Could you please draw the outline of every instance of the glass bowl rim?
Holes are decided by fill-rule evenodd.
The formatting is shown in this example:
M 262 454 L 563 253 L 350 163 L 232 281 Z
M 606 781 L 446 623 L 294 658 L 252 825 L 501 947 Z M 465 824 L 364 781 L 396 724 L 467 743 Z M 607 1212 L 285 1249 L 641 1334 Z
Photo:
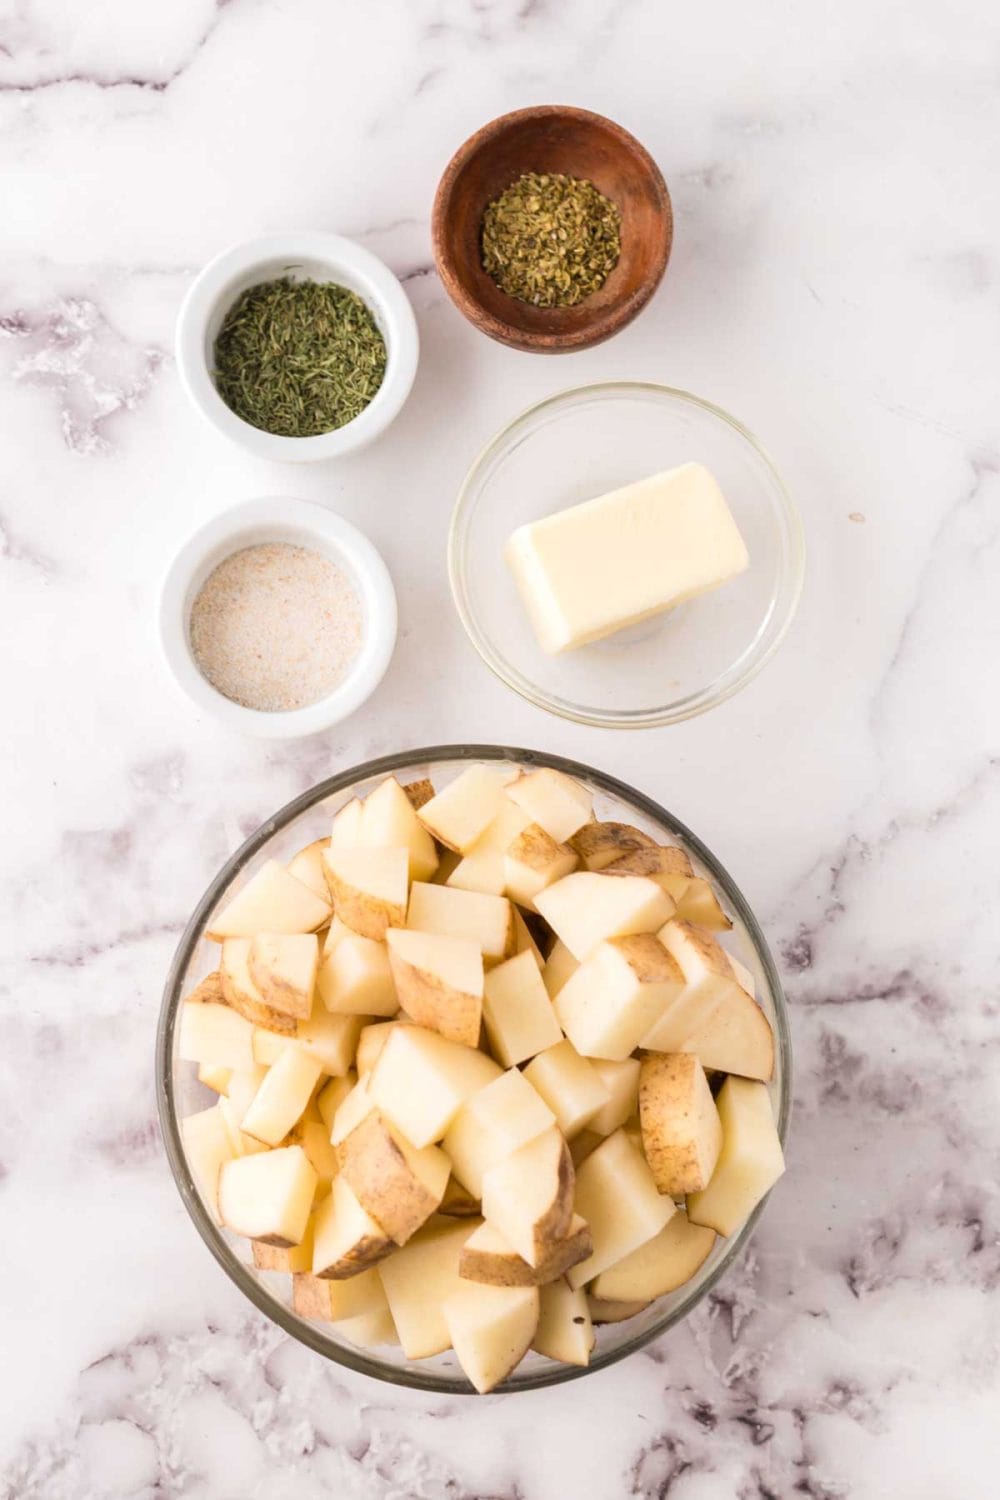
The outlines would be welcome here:
M 461 1376 L 421 1369 L 418 1361 L 391 1371 L 370 1361 L 362 1349 L 329 1344 L 320 1333 L 273 1297 L 235 1254 L 191 1185 L 182 1145 L 174 1092 L 172 1049 L 174 1028 L 182 999 L 181 988 L 192 953 L 203 934 L 206 921 L 229 882 L 274 835 L 316 804 L 369 778 L 437 762 L 504 760 L 529 767 L 546 766 L 589 779 L 601 790 L 629 804 L 684 841 L 709 870 L 745 928 L 767 980 L 774 1004 L 775 1039 L 781 1063 L 777 1127 L 783 1147 L 788 1133 L 792 1095 L 792 1054 L 787 1002 L 772 954 L 750 906 L 722 863 L 686 825 L 651 798 L 606 773 L 570 758 L 495 743 L 422 747 L 368 760 L 322 781 L 285 804 L 253 832 L 219 870 L 198 901 L 175 950 L 163 990 L 155 1047 L 155 1086 L 161 1135 L 174 1182 L 197 1231 L 220 1266 L 255 1307 L 288 1335 L 330 1361 L 386 1383 L 445 1395 L 472 1394 L 472 1388 Z M 690 1295 L 651 1326 L 614 1347 L 598 1353 L 588 1366 L 559 1365 L 521 1377 L 515 1386 L 500 1386 L 496 1394 L 510 1395 L 578 1379 L 613 1364 L 644 1347 L 683 1319 L 713 1288 L 746 1247 L 768 1200 L 765 1196 L 731 1240 L 713 1271 Z
M 447 542 L 447 565 L 453 601 L 466 634 L 485 665 L 504 685 L 538 708 L 572 722 L 601 728 L 632 729 L 660 727 L 689 719 L 720 705 L 748 685 L 778 651 L 794 620 L 804 587 L 806 552 L 801 516 L 773 458 L 755 434 L 727 410 L 684 389 L 656 382 L 621 380 L 588 383 L 567 388 L 523 409 L 487 440 L 465 472 L 452 513 Z M 501 451 L 510 448 L 519 429 L 544 412 L 575 404 L 579 399 L 627 394 L 665 396 L 699 408 L 735 431 L 754 450 L 769 472 L 786 534 L 789 554 L 771 597 L 767 620 L 783 600 L 784 613 L 762 649 L 751 655 L 743 669 L 717 687 L 711 684 L 679 700 L 650 709 L 605 711 L 584 708 L 547 695 L 514 668 L 508 668 L 479 627 L 469 603 L 461 545 L 474 504 L 474 490 L 483 473 Z

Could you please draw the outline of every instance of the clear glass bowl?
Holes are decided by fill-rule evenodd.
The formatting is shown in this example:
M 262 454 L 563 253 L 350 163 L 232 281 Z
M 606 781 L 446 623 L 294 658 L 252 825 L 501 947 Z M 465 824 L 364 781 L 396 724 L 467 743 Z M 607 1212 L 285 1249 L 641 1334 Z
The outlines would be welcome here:
M 651 799 L 598 770 L 561 758 L 492 744 L 418 749 L 368 762 L 329 779 L 291 802 L 265 822 L 224 866 L 201 898 L 178 945 L 166 982 L 157 1036 L 156 1083 L 162 1136 L 177 1187 L 199 1233 L 230 1278 L 260 1311 L 305 1345 L 336 1362 L 386 1382 L 437 1392 L 458 1393 L 472 1391 L 451 1352 L 427 1361 L 409 1361 L 399 1348 L 361 1349 L 338 1336 L 337 1325 L 301 1318 L 291 1309 L 288 1277 L 255 1270 L 247 1241 L 220 1229 L 208 1212 L 189 1172 L 178 1126 L 183 1116 L 209 1105 L 215 1096 L 197 1081 L 195 1065 L 178 1060 L 177 1015 L 183 996 L 218 963 L 218 946 L 204 937 L 207 920 L 267 858 L 289 859 L 297 849 L 328 832 L 332 814 L 352 796 L 363 796 L 388 774 L 445 781 L 469 761 L 495 761 L 528 766 L 553 765 L 580 779 L 593 793 L 598 818 L 630 822 L 657 838 L 666 838 L 686 849 L 698 871 L 712 879 L 735 925 L 725 943 L 753 972 L 759 997 L 776 1035 L 776 1065 L 771 1091 L 780 1137 L 785 1140 L 791 1101 L 791 1057 L 786 1005 L 775 966 L 758 924 L 738 888 L 711 852 L 682 824 Z M 719 1241 L 692 1281 L 626 1322 L 600 1326 L 590 1366 L 582 1369 L 530 1354 L 501 1388 L 505 1392 L 532 1389 L 578 1378 L 627 1356 L 671 1328 L 701 1300 L 744 1249 L 763 1208 L 760 1204 L 737 1234 Z
M 654 384 L 623 382 L 572 388 L 525 411 L 489 442 L 465 477 L 454 512 L 449 541 L 449 573 L 460 620 L 486 664 L 506 684 L 535 705 L 573 721 L 605 727 L 636 728 L 676 723 L 717 705 L 746 685 L 777 650 L 794 616 L 804 576 L 804 547 L 798 514 L 771 460 L 751 433 L 723 410 L 686 392 Z M 552 657 L 540 649 L 503 553 L 507 540 L 516 527 L 691 459 L 704 463 L 718 479 L 751 555 L 749 570 L 732 582 L 600 642 Z

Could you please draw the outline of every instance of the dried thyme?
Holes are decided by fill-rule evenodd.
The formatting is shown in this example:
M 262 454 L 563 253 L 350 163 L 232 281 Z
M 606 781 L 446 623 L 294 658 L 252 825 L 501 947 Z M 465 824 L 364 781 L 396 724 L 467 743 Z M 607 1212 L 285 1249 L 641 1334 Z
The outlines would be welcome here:
M 590 181 L 559 174 L 525 173 L 486 208 L 482 225 L 481 244 L 483 267 L 505 294 L 544 308 L 573 306 L 600 289 L 618 262 L 620 251 L 621 214 L 616 204 L 602 195 Z
M 214 379 L 220 396 L 237 415 L 253 426 L 273 434 L 298 437 L 312 436 L 340 428 L 359 415 L 377 394 L 386 370 L 386 347 L 369 308 L 357 294 L 338 284 L 284 278 L 249 287 L 229 310 L 214 346 Z

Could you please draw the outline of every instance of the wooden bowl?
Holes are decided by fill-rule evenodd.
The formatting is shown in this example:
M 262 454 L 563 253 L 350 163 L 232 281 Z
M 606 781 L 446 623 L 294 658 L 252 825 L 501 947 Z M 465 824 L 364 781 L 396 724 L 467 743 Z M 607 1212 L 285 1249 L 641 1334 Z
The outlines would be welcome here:
M 670 196 L 660 170 L 640 143 L 620 125 L 590 111 L 566 106 L 538 106 L 509 113 L 484 126 L 459 148 L 442 176 L 435 198 L 432 220 L 433 248 L 439 275 L 453 302 L 471 323 L 497 341 L 521 350 L 546 354 L 585 349 L 612 336 L 632 320 L 650 300 L 664 273 L 672 245 L 673 222 Z M 621 259 L 601 289 L 570 308 L 539 308 L 504 294 L 482 267 L 479 241 L 485 207 L 525 172 L 561 173 L 589 180 L 621 209 Z

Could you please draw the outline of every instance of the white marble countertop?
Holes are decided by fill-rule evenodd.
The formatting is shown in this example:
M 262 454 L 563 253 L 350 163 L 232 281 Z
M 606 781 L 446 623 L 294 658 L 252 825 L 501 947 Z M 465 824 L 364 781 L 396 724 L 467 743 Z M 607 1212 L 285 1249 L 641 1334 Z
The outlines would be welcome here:
M 995 1491 L 1000 1445 L 996 912 L 1000 824 L 998 367 L 997 18 L 982 0 L 667 7 L 654 0 L 179 0 L 173 5 L 26 0 L 0 10 L 0 382 L 0 565 L 4 686 L 3 971 L 0 983 L 0 1274 L 5 1378 L 0 1420 L 0 1495 L 422 1500 L 786 1500 L 979 1500 Z M 516 1398 L 434 1400 L 353 1377 L 283 1338 L 243 1302 L 199 1241 L 171 1181 L 155 1127 L 151 1053 L 162 977 L 186 914 L 223 858 L 265 814 L 328 773 L 405 744 L 499 739 L 573 755 L 638 784 L 693 825 L 737 876 L 781 957 L 793 1012 L 798 1075 L 789 1167 L 748 1256 L 684 1327 L 626 1363 L 564 1388 Z M 477 444 L 530 399 L 598 376 L 661 379 L 711 397 L 743 417 L 773 452 L 802 510 L 811 554 L 804 605 L 780 656 L 746 692 L 700 721 L 636 735 L 578 729 L 529 709 L 489 676 L 463 638 L 447 593 L 443 540 L 455 488 Z M 547 100 L 589 105 L 633 128 L 661 164 L 675 198 L 676 248 L 662 289 L 640 320 L 607 346 L 559 361 L 519 355 L 481 339 L 446 300 L 431 265 L 427 217 L 438 172 L 468 132 L 504 109 Z M 195 715 L 162 673 L 151 622 L 160 573 L 178 543 L 204 516 L 278 486 L 339 508 L 382 548 L 399 587 L 402 632 L 391 672 L 366 710 L 327 736 L 288 748 L 240 740 Z M 416 389 L 401 418 L 377 446 L 349 462 L 290 471 L 248 459 L 199 422 L 181 394 L 170 351 L 176 307 L 197 266 L 234 239 L 290 225 L 358 236 L 406 279 L 424 342 Z

